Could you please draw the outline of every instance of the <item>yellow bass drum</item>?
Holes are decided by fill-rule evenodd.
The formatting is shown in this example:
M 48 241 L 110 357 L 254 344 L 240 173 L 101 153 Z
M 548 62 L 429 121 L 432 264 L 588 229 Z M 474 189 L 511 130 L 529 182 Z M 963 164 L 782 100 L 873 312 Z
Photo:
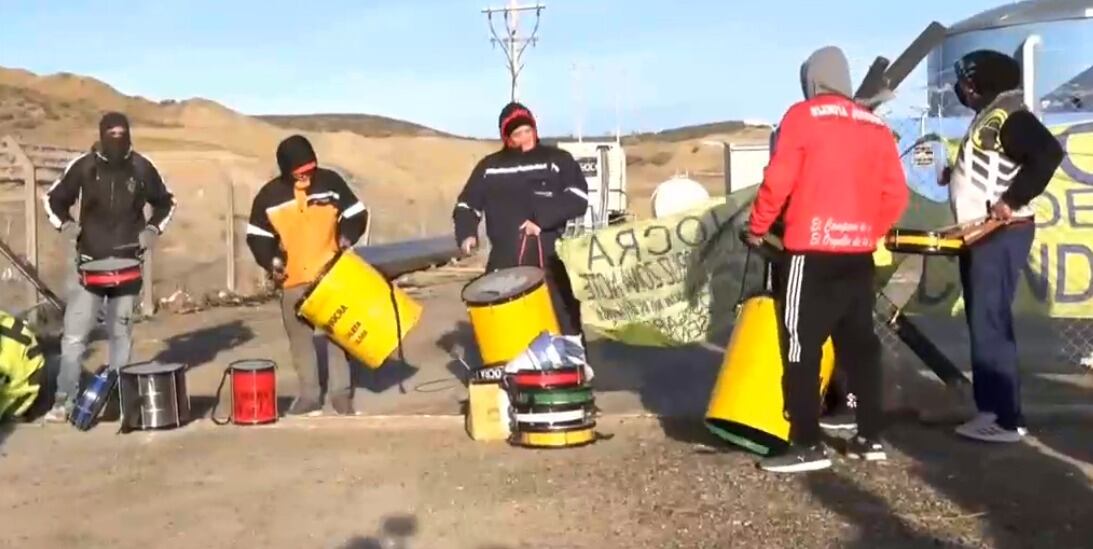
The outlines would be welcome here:
M 783 363 L 778 330 L 778 320 L 774 298 L 767 295 L 749 298 L 743 303 L 704 417 L 707 428 L 718 437 L 763 456 L 787 447 L 790 425 L 785 416 L 782 385 Z M 835 365 L 834 350 L 830 339 L 824 344 L 821 362 L 820 383 L 821 398 L 826 391 Z

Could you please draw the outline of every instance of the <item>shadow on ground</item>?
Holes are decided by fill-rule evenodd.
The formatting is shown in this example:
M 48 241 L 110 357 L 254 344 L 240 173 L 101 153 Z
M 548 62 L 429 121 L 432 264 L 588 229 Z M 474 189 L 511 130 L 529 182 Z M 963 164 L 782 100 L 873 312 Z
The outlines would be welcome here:
M 1090 536 L 1089 524 L 1093 517 L 1093 487 L 1088 476 L 1076 467 L 1048 455 L 1028 444 L 996 445 L 959 440 L 947 430 L 930 429 L 910 425 L 891 430 L 887 438 L 892 445 L 915 462 L 910 468 L 910 473 L 959 506 L 970 516 L 979 517 L 996 548 L 1003 549 L 1035 547 L 1071 548 L 1088 547 Z M 1042 427 L 1044 432 L 1061 439 L 1088 438 L 1093 426 L 1088 420 L 1068 425 L 1060 424 Z
M 414 545 L 410 542 L 419 532 L 419 522 L 416 516 L 408 514 L 393 514 L 382 519 L 378 532 L 371 535 L 363 535 L 355 536 L 339 546 L 339 549 L 411 549 Z M 506 545 L 488 544 L 478 549 L 507 549 Z
M 962 548 L 966 546 L 940 540 L 920 532 L 898 515 L 884 499 L 861 487 L 851 479 L 835 471 L 828 470 L 807 475 L 804 481 L 805 487 L 826 507 L 854 526 L 858 532 L 857 540 L 840 545 L 844 549 L 874 549 L 879 547 L 894 548 L 909 548 L 942 546 Z M 893 540 L 902 540 L 896 544 Z
M 180 334 L 171 337 L 165 340 L 165 348 L 157 354 L 153 360 L 163 363 L 178 363 L 185 364 L 191 369 L 213 362 L 220 353 L 231 349 L 254 339 L 255 335 L 252 329 L 241 321 L 237 320 L 220 325 Z
M 588 360 L 596 372 L 592 384 L 597 393 L 624 391 L 637 394 L 645 411 L 658 417 L 667 436 L 680 442 L 716 445 L 723 444 L 702 426 L 702 420 L 722 359 L 721 353 L 698 345 L 668 348 L 631 346 L 608 340 L 589 341 Z

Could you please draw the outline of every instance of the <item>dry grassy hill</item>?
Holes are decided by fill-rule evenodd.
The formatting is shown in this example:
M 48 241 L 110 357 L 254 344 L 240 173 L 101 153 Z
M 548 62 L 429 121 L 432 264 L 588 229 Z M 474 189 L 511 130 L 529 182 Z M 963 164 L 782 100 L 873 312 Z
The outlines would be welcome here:
M 234 188 L 239 289 L 252 290 L 260 279 L 241 240 L 247 211 L 255 190 L 276 172 L 274 151 L 278 142 L 291 133 L 302 132 L 314 142 L 321 163 L 336 167 L 352 179 L 361 196 L 374 212 L 373 242 L 449 233 L 451 205 L 475 162 L 499 146 L 494 141 L 459 138 L 417 124 L 371 115 L 246 116 L 206 99 L 158 102 L 125 95 L 99 80 L 68 74 L 41 76 L 22 70 L 0 68 L 0 135 L 11 134 L 25 141 L 58 145 L 86 150 L 95 139 L 98 118 L 107 110 L 124 111 L 132 120 L 135 147 L 154 160 L 177 195 L 180 207 L 162 245 L 156 279 L 164 296 L 179 288 L 199 294 L 225 287 L 227 193 Z M 767 131 L 728 123 L 637 136 L 626 140 L 630 189 L 636 214 L 648 213 L 648 197 L 657 183 L 677 173 L 689 173 L 716 193 L 722 192 L 720 148 L 701 145 L 702 139 L 765 140 Z

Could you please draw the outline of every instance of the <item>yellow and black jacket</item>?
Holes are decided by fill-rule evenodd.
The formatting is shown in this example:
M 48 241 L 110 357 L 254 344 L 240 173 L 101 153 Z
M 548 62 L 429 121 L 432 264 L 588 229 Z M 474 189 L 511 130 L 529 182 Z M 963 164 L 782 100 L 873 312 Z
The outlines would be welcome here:
M 280 257 L 285 261 L 286 279 L 283 286 L 287 288 L 311 283 L 318 277 L 324 267 L 337 253 L 339 236 L 354 244 L 364 232 L 368 221 L 368 212 L 341 176 L 333 171 L 320 168 L 313 173 L 310 185 L 304 188 L 288 176 L 280 176 L 268 182 L 260 189 L 253 202 L 247 233 L 247 243 L 258 264 L 268 271 L 272 269 L 273 258 Z
M 22 416 L 38 396 L 40 388 L 38 377 L 41 373 L 44 366 L 44 357 L 35 336 L 22 321 L 0 310 L 0 418 Z

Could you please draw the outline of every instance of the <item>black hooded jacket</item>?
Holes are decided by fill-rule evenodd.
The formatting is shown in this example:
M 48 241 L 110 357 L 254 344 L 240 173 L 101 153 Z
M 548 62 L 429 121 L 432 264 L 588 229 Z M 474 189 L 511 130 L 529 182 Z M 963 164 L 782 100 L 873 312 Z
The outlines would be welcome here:
M 538 266 L 538 249 L 533 236 L 525 244 L 520 226 L 530 220 L 542 229 L 540 239 L 545 257 L 555 256 L 554 246 L 569 220 L 583 216 L 587 209 L 587 183 L 579 166 L 570 153 L 559 148 L 538 143 L 528 152 L 506 146 L 502 150 L 486 156 L 476 165 L 458 198 L 453 213 L 456 241 L 460 242 L 477 234 L 480 221 L 486 218 L 487 234 L 492 247 L 486 270 L 492 270 L 522 265 Z M 518 103 L 512 103 L 503 110 L 499 122 L 502 138 L 507 142 L 513 130 L 523 125 L 536 126 L 530 111 Z M 519 253 L 522 243 L 526 247 L 522 258 Z
M 257 263 L 267 271 L 272 270 L 273 260 L 279 258 L 287 262 L 285 288 L 312 282 L 318 276 L 328 260 L 337 252 L 339 238 L 354 244 L 367 230 L 369 213 L 343 177 L 333 170 L 318 167 L 315 153 L 310 143 L 303 136 L 295 135 L 287 138 L 279 145 L 276 155 L 281 174 L 267 182 L 258 192 L 253 201 L 247 232 L 246 241 Z M 294 172 L 311 172 L 310 185 L 300 187 L 295 181 Z
M 80 232 L 77 242 L 77 249 L 82 261 L 114 257 L 136 258 L 139 254 L 139 234 L 148 226 L 161 234 L 166 228 L 176 208 L 174 196 L 167 188 L 159 172 L 150 160 L 132 150 L 129 144 L 128 123 L 120 113 L 108 113 L 100 124 L 100 140 L 92 149 L 69 164 L 62 175 L 48 190 L 43 200 L 49 221 L 58 230 L 67 222 L 74 221 L 70 211 L 76 200 L 80 201 Z M 116 126 L 127 128 L 125 136 L 119 139 L 108 136 L 106 130 Z M 144 210 L 146 203 L 152 207 L 152 216 L 147 219 Z
M 1026 205 L 1044 191 L 1063 159 L 1064 152 L 1058 141 L 1036 116 L 1027 110 L 1021 109 L 1009 115 L 1000 128 L 987 126 L 975 138 L 983 143 L 998 140 L 1005 155 L 1022 167 L 1000 199 L 1015 209 Z M 955 70 L 958 78 L 953 89 L 962 104 L 978 113 L 989 107 L 1004 93 L 1015 93 L 1021 87 L 1021 72 L 1019 64 L 1012 57 L 999 52 L 987 50 L 977 50 L 966 55 L 955 63 Z M 972 89 L 973 95 L 969 96 L 964 93 L 962 84 Z

